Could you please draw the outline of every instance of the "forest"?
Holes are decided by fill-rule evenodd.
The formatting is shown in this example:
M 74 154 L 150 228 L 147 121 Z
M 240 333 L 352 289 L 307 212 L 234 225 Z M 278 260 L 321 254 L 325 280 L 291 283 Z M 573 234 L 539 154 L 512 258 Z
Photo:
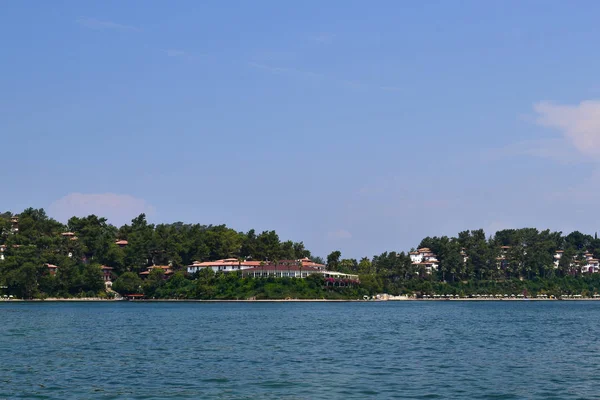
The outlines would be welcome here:
M 575 294 L 592 295 L 600 290 L 600 274 L 587 272 L 582 267 L 587 256 L 597 258 L 600 253 L 600 241 L 597 236 L 574 232 L 566 234 L 531 228 L 501 230 L 488 237 L 482 229 L 461 232 L 455 237 L 425 237 L 413 248 L 358 259 L 343 258 L 340 251 L 334 250 L 324 258 L 312 255 L 302 242 L 282 241 L 275 231 L 239 232 L 225 225 L 186 224 L 181 222 L 169 224 L 150 224 L 143 213 L 121 228 L 109 224 L 105 218 L 94 215 L 70 218 L 65 225 L 49 217 L 43 209 L 29 208 L 17 214 L 6 212 L 0 215 L 0 295 L 12 295 L 19 298 L 76 297 L 106 297 L 114 294 L 105 292 L 100 265 L 112 267 L 113 290 L 120 293 L 142 292 L 148 298 L 196 299 L 357 298 L 378 293 L 401 294 L 503 294 L 520 293 Z M 316 262 L 326 264 L 328 270 L 359 274 L 361 284 L 355 287 L 335 288 L 326 286 L 318 275 L 304 279 L 282 278 L 246 278 L 236 273 L 215 273 L 208 271 L 191 275 L 186 273 L 186 266 L 195 261 L 217 260 L 231 257 L 264 261 L 295 260 L 307 257 Z M 437 256 L 438 268 L 430 273 L 410 259 L 409 251 L 426 247 Z M 153 265 L 170 265 L 175 273 L 167 279 L 161 271 L 155 270 L 143 281 L 138 274 Z M 555 266 L 555 254 L 559 249 L 564 253 Z M 48 264 L 58 266 L 56 274 L 49 273 Z

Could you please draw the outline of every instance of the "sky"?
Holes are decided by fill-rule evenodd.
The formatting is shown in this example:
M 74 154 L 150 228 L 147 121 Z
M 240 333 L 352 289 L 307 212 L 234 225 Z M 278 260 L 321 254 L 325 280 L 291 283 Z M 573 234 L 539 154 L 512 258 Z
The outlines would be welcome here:
M 225 224 L 237 230 L 276 230 L 282 240 L 303 241 L 313 254 L 325 256 L 334 249 L 355 258 L 416 247 L 424 236 L 455 235 L 462 230 L 483 228 L 489 235 L 500 229 L 525 227 L 595 233 L 600 199 L 600 37 L 600 2 L 544 0 L 470 1 L 262 1 L 64 1 L 44 2 L 27 0 L 0 4 L 0 144 L 2 151 L 0 210 L 18 212 L 28 207 L 44 208 L 50 216 L 64 222 L 72 215 L 98 214 L 121 226 L 143 211 L 152 223 L 183 221 L 188 223 Z

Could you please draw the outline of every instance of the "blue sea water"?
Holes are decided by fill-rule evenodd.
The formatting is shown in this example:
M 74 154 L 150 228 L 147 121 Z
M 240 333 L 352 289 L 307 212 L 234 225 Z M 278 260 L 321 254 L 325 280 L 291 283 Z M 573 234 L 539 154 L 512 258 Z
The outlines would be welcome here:
M 0 399 L 380 399 L 600 399 L 600 302 L 524 302 L 375 302 L 351 303 L 0 303 Z

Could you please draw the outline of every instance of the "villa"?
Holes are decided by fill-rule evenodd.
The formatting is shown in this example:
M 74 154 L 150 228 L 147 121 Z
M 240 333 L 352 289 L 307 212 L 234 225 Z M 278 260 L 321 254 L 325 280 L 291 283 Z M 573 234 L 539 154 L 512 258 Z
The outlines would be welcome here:
M 187 266 L 187 272 L 190 274 L 196 273 L 202 270 L 207 269 L 211 269 L 215 272 L 228 272 L 253 268 L 258 266 L 262 263 L 258 261 L 242 261 L 235 258 L 229 258 L 213 261 L 202 262 L 196 261 L 192 264 Z
M 599 260 L 595 258 L 593 254 L 589 252 L 588 252 L 584 254 L 584 255 L 586 264 L 582 266 L 581 271 L 581 272 L 586 273 L 596 273 L 600 272 L 600 269 Z
M 429 248 L 421 248 L 416 251 L 413 251 L 409 253 L 412 264 L 417 267 L 422 266 L 425 268 L 427 274 L 431 274 L 433 270 L 437 271 L 439 264 L 437 257 Z
M 257 261 L 243 261 L 236 258 L 229 258 L 220 260 L 203 262 L 196 261 L 192 264 L 187 266 L 187 272 L 190 274 L 196 273 L 204 269 L 210 268 L 215 272 L 228 272 L 251 269 L 266 265 L 269 262 Z M 300 260 L 285 260 L 279 261 L 278 265 L 286 265 L 290 264 L 297 265 L 301 263 L 303 268 L 314 268 L 321 271 L 325 269 L 325 265 L 315 263 L 308 258 L 305 258 Z
M 347 274 L 335 271 L 328 271 L 321 267 L 326 267 L 321 264 L 308 265 L 312 261 L 299 260 L 296 262 L 292 260 L 284 260 L 276 264 L 272 263 L 248 269 L 242 271 L 242 276 L 255 278 L 260 277 L 270 277 L 281 278 L 285 277 L 294 278 L 306 278 L 310 275 L 315 274 L 320 274 L 329 282 L 333 283 L 348 282 L 359 283 L 359 276 L 355 274 Z
M 564 251 L 562 250 L 557 250 L 554 255 L 554 262 L 555 268 L 557 268 L 559 267 L 560 259 L 562 258 Z
M 278 277 L 305 278 L 312 274 L 318 273 L 323 275 L 324 278 L 332 280 L 333 283 L 346 282 L 358 282 L 359 278 L 356 274 L 346 274 L 334 271 L 327 271 L 325 265 L 314 262 L 308 258 L 296 260 L 282 260 L 277 262 L 251 261 L 244 261 L 234 258 L 229 258 L 220 260 L 203 262 L 197 261 L 187 267 L 187 272 L 191 274 L 207 269 L 210 269 L 215 272 L 228 272 L 241 271 L 242 276 L 247 277 Z
M 102 265 L 100 268 L 102 272 L 103 280 L 105 284 L 106 287 L 111 287 L 112 285 L 112 280 L 111 280 L 113 268 L 108 266 Z

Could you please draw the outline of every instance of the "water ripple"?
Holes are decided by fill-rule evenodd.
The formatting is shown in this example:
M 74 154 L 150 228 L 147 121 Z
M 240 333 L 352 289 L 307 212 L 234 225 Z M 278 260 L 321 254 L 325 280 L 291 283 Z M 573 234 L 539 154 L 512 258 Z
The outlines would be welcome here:
M 197 399 L 365 399 L 580 399 L 595 398 L 600 380 L 600 343 L 594 337 L 599 328 L 600 304 L 595 302 L 492 302 L 472 303 L 450 302 L 390 302 L 386 303 L 236 303 L 214 304 L 190 303 L 101 303 L 97 304 L 49 303 L 0 303 L 0 399 Z

